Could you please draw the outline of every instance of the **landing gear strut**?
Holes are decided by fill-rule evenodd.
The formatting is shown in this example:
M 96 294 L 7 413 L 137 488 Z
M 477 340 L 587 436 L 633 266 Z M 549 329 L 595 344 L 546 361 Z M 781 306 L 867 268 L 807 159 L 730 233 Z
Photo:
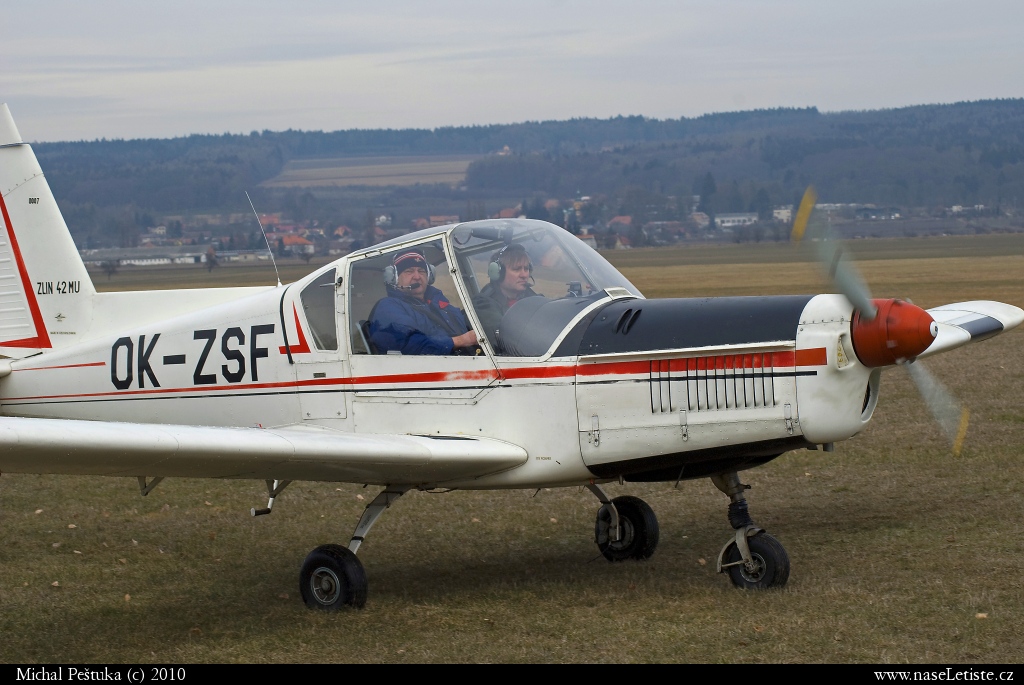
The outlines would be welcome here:
M 717 565 L 718 572 L 728 572 L 731 581 L 737 587 L 760 590 L 784 586 L 788 580 L 790 569 L 789 558 L 782 544 L 775 538 L 756 526 L 749 515 L 744 491 L 750 487 L 741 483 L 736 471 L 710 477 L 717 488 L 730 497 L 729 520 L 735 531 L 735 538 L 726 543 L 719 555 Z

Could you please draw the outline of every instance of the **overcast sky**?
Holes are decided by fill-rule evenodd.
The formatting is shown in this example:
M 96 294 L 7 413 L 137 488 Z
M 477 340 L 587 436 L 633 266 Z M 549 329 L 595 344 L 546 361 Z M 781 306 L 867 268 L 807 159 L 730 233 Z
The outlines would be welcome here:
M 678 0 L 416 1 L 408 0 L 283 2 L 192 0 L 170 2 L 37 0 L 5 4 L 0 30 L 0 102 L 7 102 L 26 141 L 156 137 L 260 130 L 434 127 L 639 114 L 657 119 L 782 106 L 816 106 L 824 112 L 1024 96 L 1024 3 L 1019 0 Z

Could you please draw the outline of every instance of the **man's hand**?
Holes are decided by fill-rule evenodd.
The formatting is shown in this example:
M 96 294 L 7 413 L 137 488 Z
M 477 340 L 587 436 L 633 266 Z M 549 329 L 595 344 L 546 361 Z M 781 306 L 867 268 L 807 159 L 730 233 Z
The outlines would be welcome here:
M 454 347 L 457 348 L 471 347 L 478 344 L 476 332 L 471 330 L 466 333 L 452 338 Z

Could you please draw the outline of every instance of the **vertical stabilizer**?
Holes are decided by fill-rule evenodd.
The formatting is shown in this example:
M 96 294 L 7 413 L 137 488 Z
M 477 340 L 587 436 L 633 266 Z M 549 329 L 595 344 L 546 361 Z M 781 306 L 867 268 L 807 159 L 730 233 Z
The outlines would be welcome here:
M 23 142 L 6 105 L 0 104 L 0 270 L 0 356 L 23 357 L 38 351 L 61 347 L 74 342 L 88 330 L 95 290 L 31 147 Z
M 0 102 L 0 146 L 21 144 L 23 141 L 6 104 Z

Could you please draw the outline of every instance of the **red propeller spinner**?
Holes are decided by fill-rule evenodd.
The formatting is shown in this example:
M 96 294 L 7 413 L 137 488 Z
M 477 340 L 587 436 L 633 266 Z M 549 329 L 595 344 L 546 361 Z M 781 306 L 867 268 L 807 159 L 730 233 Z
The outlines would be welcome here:
M 932 344 L 937 334 L 937 325 L 928 312 L 907 301 L 898 299 L 872 299 L 877 312 L 873 318 L 867 319 L 860 310 L 855 312 L 851 326 L 854 350 L 859 360 L 866 366 L 874 368 L 892 365 L 906 361 L 912 361 Z

